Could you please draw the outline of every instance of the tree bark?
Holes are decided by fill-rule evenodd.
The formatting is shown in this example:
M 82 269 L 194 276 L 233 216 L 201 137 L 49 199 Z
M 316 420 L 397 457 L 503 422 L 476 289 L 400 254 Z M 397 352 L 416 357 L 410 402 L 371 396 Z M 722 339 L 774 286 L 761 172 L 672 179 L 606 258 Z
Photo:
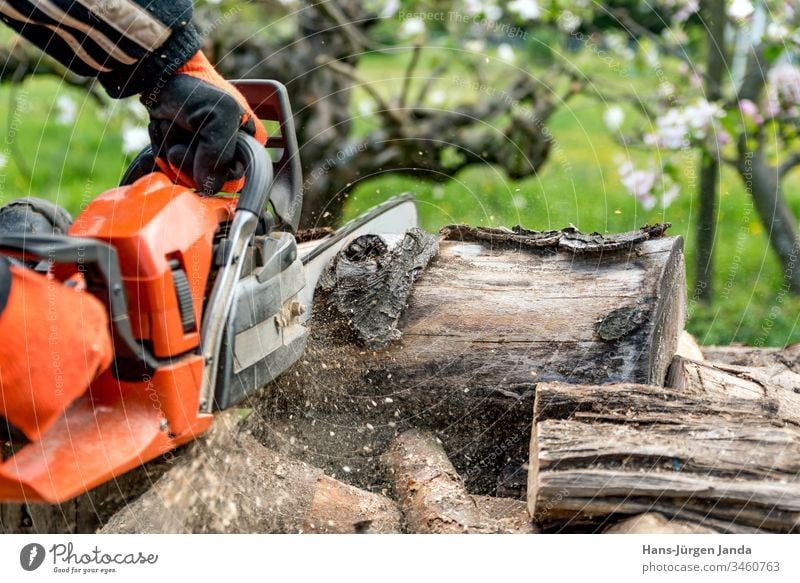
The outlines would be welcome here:
M 383 456 L 383 464 L 392 482 L 395 495 L 400 503 L 408 530 L 413 533 L 432 534 L 462 534 L 491 532 L 486 527 L 484 518 L 474 499 L 469 495 L 463 482 L 448 458 L 444 450 L 432 434 L 410 431 L 397 437 Z
M 797 257 L 800 246 L 800 235 L 797 229 L 797 220 L 787 203 L 781 185 L 782 176 L 779 167 L 771 165 L 765 150 L 763 130 L 755 136 L 757 143 L 754 149 L 747 142 L 754 137 L 743 134 L 738 137 L 737 146 L 738 152 L 737 169 L 748 191 L 752 196 L 756 210 L 767 233 L 772 247 L 779 259 L 784 270 L 784 287 L 794 293 L 800 293 L 800 270 L 797 265 Z M 758 103 L 766 81 L 766 72 L 770 66 L 766 59 L 764 47 L 759 45 L 751 52 L 746 72 L 737 96 L 740 101 L 746 99 Z
M 798 263 L 798 252 L 800 252 L 800 235 L 797 228 L 797 220 L 787 203 L 780 181 L 779 169 L 767 161 L 765 152 L 760 148 L 755 151 L 747 151 L 744 146 L 740 146 L 739 172 L 752 196 L 754 205 L 767 232 L 771 246 L 777 255 L 783 268 L 783 287 L 795 294 L 800 293 L 800 267 Z
M 747 367 L 717 363 L 705 362 L 701 363 L 676 356 L 670 368 L 665 385 L 688 395 L 703 396 L 722 400 L 732 398 L 750 401 L 759 407 L 772 407 L 770 418 L 776 422 L 780 421 L 796 427 L 800 427 L 800 393 L 796 392 L 800 384 L 800 375 L 780 362 L 767 367 Z
M 531 444 L 528 496 L 529 510 L 535 521 L 547 524 L 591 524 L 613 516 L 655 511 L 671 519 L 685 520 L 725 532 L 753 532 L 757 531 L 796 532 L 800 529 L 800 441 L 797 424 L 785 421 L 776 398 L 761 395 L 758 399 L 727 396 L 694 384 L 681 390 L 641 385 L 586 386 L 549 383 L 538 385 L 534 410 L 535 426 Z
M 720 167 L 719 144 L 713 144 L 712 152 L 705 151 L 701 152 L 699 194 L 699 214 L 697 226 L 697 247 L 695 263 L 695 296 L 709 302 L 713 297 L 714 249 L 718 208 L 718 192 Z M 724 0 L 706 0 L 701 11 L 707 25 L 707 68 L 705 78 L 706 99 L 710 102 L 718 101 L 722 96 L 722 80 L 727 67 L 727 58 L 725 52 L 725 43 L 726 9 Z
M 360 315 L 347 310 L 370 310 L 375 301 L 360 302 L 357 294 L 344 304 L 319 298 L 310 323 L 312 334 L 304 358 L 253 401 L 252 431 L 266 446 L 294 455 L 360 487 L 378 491 L 388 486 L 376 471 L 376 457 L 396 434 L 415 428 L 435 432 L 472 493 L 493 494 L 505 466 L 517 468 L 526 460 L 535 383 L 551 380 L 582 383 L 647 382 L 661 385 L 684 323 L 685 286 L 681 239 L 652 239 L 611 250 L 597 246 L 590 253 L 575 233 L 562 246 L 525 247 L 523 234 L 516 240 L 442 240 L 438 254 L 418 277 L 396 326 L 400 337 L 382 349 L 369 349 L 359 338 Z M 373 269 L 360 287 L 367 295 L 376 281 L 383 281 L 380 270 L 393 270 L 383 255 L 368 257 Z M 360 289 L 356 282 L 349 281 L 348 290 Z M 547 234 L 557 242 L 562 232 Z

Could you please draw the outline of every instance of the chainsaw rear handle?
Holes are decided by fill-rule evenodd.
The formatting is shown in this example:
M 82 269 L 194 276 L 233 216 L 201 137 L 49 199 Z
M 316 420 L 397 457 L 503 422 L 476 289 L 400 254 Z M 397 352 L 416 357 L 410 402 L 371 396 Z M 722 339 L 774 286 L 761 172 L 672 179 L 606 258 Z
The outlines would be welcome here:
M 240 193 L 237 209 L 242 210 L 248 210 L 259 216 L 269 201 L 269 188 L 273 178 L 273 172 L 272 163 L 264 147 L 254 138 L 245 132 L 240 130 L 237 134 L 237 138 L 235 158 L 243 164 L 244 170 L 245 184 Z M 144 176 L 158 170 L 151 146 L 146 146 L 134 159 L 126 171 L 120 183 L 123 186 L 129 185 Z
M 266 149 L 253 137 L 240 130 L 237 137 L 236 152 L 236 157 L 244 166 L 245 183 L 239 195 L 237 206 L 237 211 L 248 211 L 259 217 L 269 202 L 270 187 L 273 179 L 273 167 Z
M 266 149 L 280 149 L 282 153 L 276 162 L 272 162 L 267 155 L 266 160 L 270 173 L 267 197 L 258 211 L 254 211 L 254 205 L 247 201 L 243 207 L 241 201 L 239 207 L 260 213 L 269 201 L 273 205 L 277 227 L 295 234 L 299 225 L 302 208 L 302 171 L 298 145 L 288 93 L 284 85 L 274 80 L 234 80 L 230 82 L 242 93 L 259 120 L 274 121 L 280 123 L 280 136 L 269 136 Z M 136 156 L 122 178 L 120 185 L 129 185 L 145 175 L 158 170 L 152 149 L 149 145 Z M 242 145 L 241 137 L 248 135 L 240 131 L 237 143 L 237 157 L 244 162 L 243 156 L 250 156 L 255 162 L 252 172 L 258 172 L 261 161 L 259 156 L 251 156 L 250 147 Z M 245 187 L 241 195 L 244 199 L 248 182 L 257 182 L 245 171 Z M 263 151 L 264 147 L 259 144 L 258 149 Z M 254 196 L 249 194 L 247 198 Z

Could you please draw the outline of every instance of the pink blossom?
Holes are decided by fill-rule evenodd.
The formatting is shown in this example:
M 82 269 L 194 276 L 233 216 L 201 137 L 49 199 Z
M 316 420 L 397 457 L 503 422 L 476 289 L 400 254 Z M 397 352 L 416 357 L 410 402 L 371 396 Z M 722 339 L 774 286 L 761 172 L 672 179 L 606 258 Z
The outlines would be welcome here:
M 632 162 L 627 161 L 619 165 L 618 169 L 621 183 L 626 190 L 637 199 L 645 210 L 650 210 L 655 207 L 659 199 L 653 191 L 656 184 L 662 185 L 660 197 L 662 207 L 667 208 L 679 194 L 680 186 L 674 183 L 671 178 L 660 170 L 656 171 L 651 169 L 644 170 L 635 168 Z
M 770 70 L 768 74 L 769 89 L 767 95 L 767 100 L 770 110 L 774 110 L 776 105 L 778 109 L 773 115 L 777 115 L 780 111 L 788 111 L 792 106 L 800 104 L 800 68 L 790 63 L 783 62 L 777 65 Z
M 649 194 L 655 182 L 656 177 L 654 172 L 646 170 L 636 170 L 622 179 L 623 185 L 633 194 L 638 197 L 642 197 Z
M 757 124 L 760 124 L 764 122 L 762 115 L 759 113 L 757 105 L 752 101 L 748 99 L 739 100 L 739 109 L 742 115 Z

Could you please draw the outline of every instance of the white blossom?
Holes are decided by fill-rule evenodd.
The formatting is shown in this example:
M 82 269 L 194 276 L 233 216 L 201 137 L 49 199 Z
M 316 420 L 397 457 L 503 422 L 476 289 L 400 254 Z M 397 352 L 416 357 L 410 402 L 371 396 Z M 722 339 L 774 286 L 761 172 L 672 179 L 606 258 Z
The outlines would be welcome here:
M 77 106 L 74 100 L 67 95 L 60 95 L 56 100 L 56 123 L 63 125 L 71 125 L 74 123 L 77 116 Z
M 384 2 L 384 3 L 379 15 L 380 18 L 390 18 L 396 14 L 400 7 L 400 0 L 388 0 Z
M 679 23 L 684 22 L 693 14 L 699 10 L 699 0 L 661 0 L 661 4 L 672 11 L 672 20 Z
M 676 199 L 680 192 L 680 185 L 676 184 L 673 184 L 663 192 L 661 196 L 661 206 L 665 209 L 669 207 L 672 203 Z
M 751 0 L 733 0 L 728 7 L 728 13 L 732 18 L 739 19 L 744 19 L 750 16 L 754 11 L 754 7 Z
M 781 42 L 787 39 L 790 35 L 789 29 L 783 24 L 779 22 L 773 21 L 767 25 L 766 32 L 766 36 L 770 41 L 777 42 Z
M 557 21 L 557 25 L 560 30 L 568 34 L 575 32 L 581 24 L 581 18 L 568 10 L 562 12 Z
M 432 91 L 428 99 L 431 104 L 436 105 L 440 105 L 445 102 L 446 95 L 444 91 L 436 89 L 438 90 Z
M 660 200 L 662 209 L 670 206 L 680 193 L 680 185 L 674 182 L 672 178 L 661 170 L 647 169 L 637 169 L 631 161 L 624 161 L 618 168 L 620 180 L 625 189 L 638 200 L 645 210 L 652 210 Z M 658 190 L 660 190 L 660 195 L 656 196 Z
M 411 37 L 419 35 L 425 32 L 426 28 L 425 22 L 420 18 L 415 17 L 404 20 L 400 28 L 400 35 L 404 37 Z
M 781 112 L 792 114 L 796 113 L 796 109 L 800 102 L 800 68 L 788 62 L 783 62 L 773 67 L 768 74 L 768 80 L 767 103 L 765 107 L 767 115 L 774 116 Z
M 655 133 L 645 136 L 645 142 L 650 145 L 655 145 L 670 149 L 679 149 L 688 146 L 692 140 L 704 140 L 711 131 L 718 132 L 715 122 L 725 114 L 719 104 L 708 102 L 705 98 L 701 98 L 684 107 L 673 107 L 656 119 L 656 126 Z
M 486 42 L 482 39 L 471 39 L 464 44 L 465 49 L 472 52 L 483 52 L 486 47 Z
M 508 43 L 503 43 L 498 46 L 497 51 L 498 57 L 502 60 L 507 62 L 512 63 L 516 60 L 516 56 L 513 49 Z
M 537 1 L 535 0 L 513 0 L 507 4 L 507 9 L 524 20 L 536 20 L 541 17 L 542 11 Z
M 656 180 L 656 175 L 654 171 L 636 169 L 631 162 L 627 162 L 619 167 L 620 181 L 627 191 L 639 200 L 643 207 L 648 210 L 655 206 L 656 199 L 651 192 Z
M 618 106 L 611 106 L 604 112 L 603 121 L 608 129 L 613 132 L 619 130 L 623 123 L 625 118 L 624 110 Z
M 150 138 L 146 127 L 136 126 L 124 125 L 122 131 L 122 135 L 123 141 L 122 150 L 124 154 L 128 155 L 137 153 L 150 143 Z
M 358 113 L 363 116 L 367 116 L 373 113 L 374 109 L 372 101 L 365 99 L 358 100 L 356 105 Z

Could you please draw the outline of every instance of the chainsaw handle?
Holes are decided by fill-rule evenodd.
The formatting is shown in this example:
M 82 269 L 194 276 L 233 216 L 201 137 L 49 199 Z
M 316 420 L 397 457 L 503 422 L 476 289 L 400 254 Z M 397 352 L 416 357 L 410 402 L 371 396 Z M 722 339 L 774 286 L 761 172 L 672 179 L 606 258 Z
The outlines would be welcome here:
M 245 182 L 238 198 L 237 211 L 247 210 L 259 217 L 269 201 L 270 189 L 273 179 L 273 169 L 272 162 L 266 150 L 259 141 L 245 132 L 240 130 L 237 137 L 236 150 L 236 159 L 243 163 Z
M 250 211 L 257 215 L 261 214 L 269 200 L 270 189 L 273 179 L 273 165 L 265 148 L 254 138 L 240 129 L 237 134 L 236 152 L 235 158 L 243 164 L 245 183 L 240 193 L 237 209 Z M 151 146 L 146 146 L 134 159 L 123 176 L 120 185 L 125 186 L 131 184 L 140 178 L 158 170 Z

